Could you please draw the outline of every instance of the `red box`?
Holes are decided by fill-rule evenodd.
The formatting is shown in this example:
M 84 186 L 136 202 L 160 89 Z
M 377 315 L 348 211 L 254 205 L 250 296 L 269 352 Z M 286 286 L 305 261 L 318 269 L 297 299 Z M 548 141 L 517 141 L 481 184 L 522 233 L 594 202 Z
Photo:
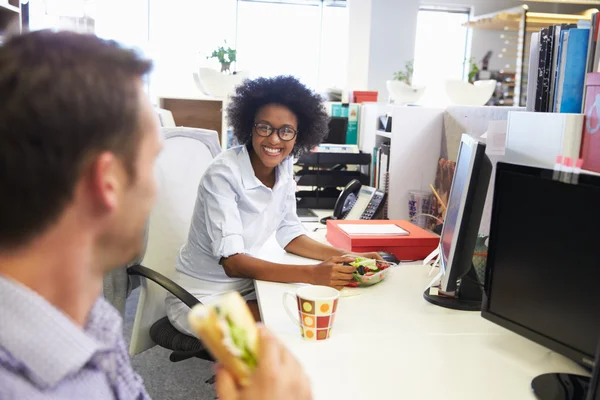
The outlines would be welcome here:
M 376 91 L 353 91 L 351 92 L 350 101 L 352 103 L 375 102 L 377 102 L 378 96 L 378 92 Z
M 588 73 L 586 79 L 584 113 L 585 116 L 580 156 L 583 160 L 582 169 L 589 170 L 600 173 L 600 73 Z
M 430 254 L 439 245 L 440 237 L 407 221 L 401 220 L 328 220 L 326 237 L 329 243 L 333 246 L 354 252 L 361 252 L 384 251 L 394 254 L 399 260 L 404 261 L 422 260 Z M 394 224 L 409 232 L 408 236 L 389 236 L 375 235 L 371 236 L 361 235 L 350 235 L 338 227 L 343 224 Z

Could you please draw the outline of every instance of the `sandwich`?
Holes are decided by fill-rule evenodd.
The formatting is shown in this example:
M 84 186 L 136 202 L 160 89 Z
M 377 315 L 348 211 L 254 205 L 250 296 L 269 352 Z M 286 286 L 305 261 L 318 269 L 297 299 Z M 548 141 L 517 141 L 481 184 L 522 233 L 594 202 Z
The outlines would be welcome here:
M 259 334 L 254 318 L 247 305 L 238 292 L 229 292 L 210 305 L 199 304 L 193 307 L 188 315 L 188 320 L 192 330 L 204 344 L 208 350 L 225 369 L 234 376 L 240 386 L 244 386 L 248 384 L 249 377 L 257 365 Z

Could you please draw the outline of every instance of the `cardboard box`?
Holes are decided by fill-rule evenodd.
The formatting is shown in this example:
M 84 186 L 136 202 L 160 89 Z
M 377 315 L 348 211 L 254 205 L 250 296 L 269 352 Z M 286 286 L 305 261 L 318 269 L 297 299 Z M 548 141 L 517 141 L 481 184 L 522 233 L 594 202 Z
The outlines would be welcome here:
M 349 97 L 351 102 L 353 103 L 357 103 L 359 104 L 365 102 L 377 102 L 378 98 L 378 92 L 376 91 L 351 91 Z
M 329 243 L 333 246 L 354 252 L 361 252 L 384 251 L 394 254 L 400 261 L 407 261 L 422 260 L 434 250 L 439 245 L 440 237 L 433 233 L 423 229 L 407 221 L 401 220 L 328 220 L 326 237 Z M 371 236 L 361 235 L 350 235 L 338 227 L 343 224 L 394 224 L 409 232 L 408 236 L 389 236 L 375 235 Z

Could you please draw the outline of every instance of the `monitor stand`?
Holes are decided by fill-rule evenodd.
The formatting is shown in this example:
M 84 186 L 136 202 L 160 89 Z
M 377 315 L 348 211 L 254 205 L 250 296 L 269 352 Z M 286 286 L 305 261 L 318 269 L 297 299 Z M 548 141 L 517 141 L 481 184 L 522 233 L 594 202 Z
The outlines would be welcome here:
M 481 311 L 482 297 L 482 288 L 478 280 L 476 272 L 473 266 L 472 266 L 469 271 L 461 280 L 458 297 L 447 297 L 429 294 L 429 288 L 425 290 L 423 296 L 425 300 L 433 304 L 446 308 L 467 311 Z
M 532 380 L 531 385 L 533 391 L 539 400 L 586 400 L 590 381 L 590 378 L 581 375 L 562 373 L 546 373 L 538 376 Z

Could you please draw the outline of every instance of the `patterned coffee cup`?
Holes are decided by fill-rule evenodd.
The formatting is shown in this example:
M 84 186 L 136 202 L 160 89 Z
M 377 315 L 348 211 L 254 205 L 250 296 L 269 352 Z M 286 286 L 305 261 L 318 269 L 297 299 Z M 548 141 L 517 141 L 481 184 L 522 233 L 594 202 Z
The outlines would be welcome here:
M 330 287 L 322 286 L 305 286 L 298 289 L 295 293 L 287 292 L 283 294 L 283 301 L 284 307 L 290 319 L 301 328 L 301 335 L 307 340 L 325 340 L 330 337 L 340 295 L 339 291 Z M 295 316 L 293 311 L 289 307 L 288 297 L 295 297 L 295 301 L 299 319 Z

